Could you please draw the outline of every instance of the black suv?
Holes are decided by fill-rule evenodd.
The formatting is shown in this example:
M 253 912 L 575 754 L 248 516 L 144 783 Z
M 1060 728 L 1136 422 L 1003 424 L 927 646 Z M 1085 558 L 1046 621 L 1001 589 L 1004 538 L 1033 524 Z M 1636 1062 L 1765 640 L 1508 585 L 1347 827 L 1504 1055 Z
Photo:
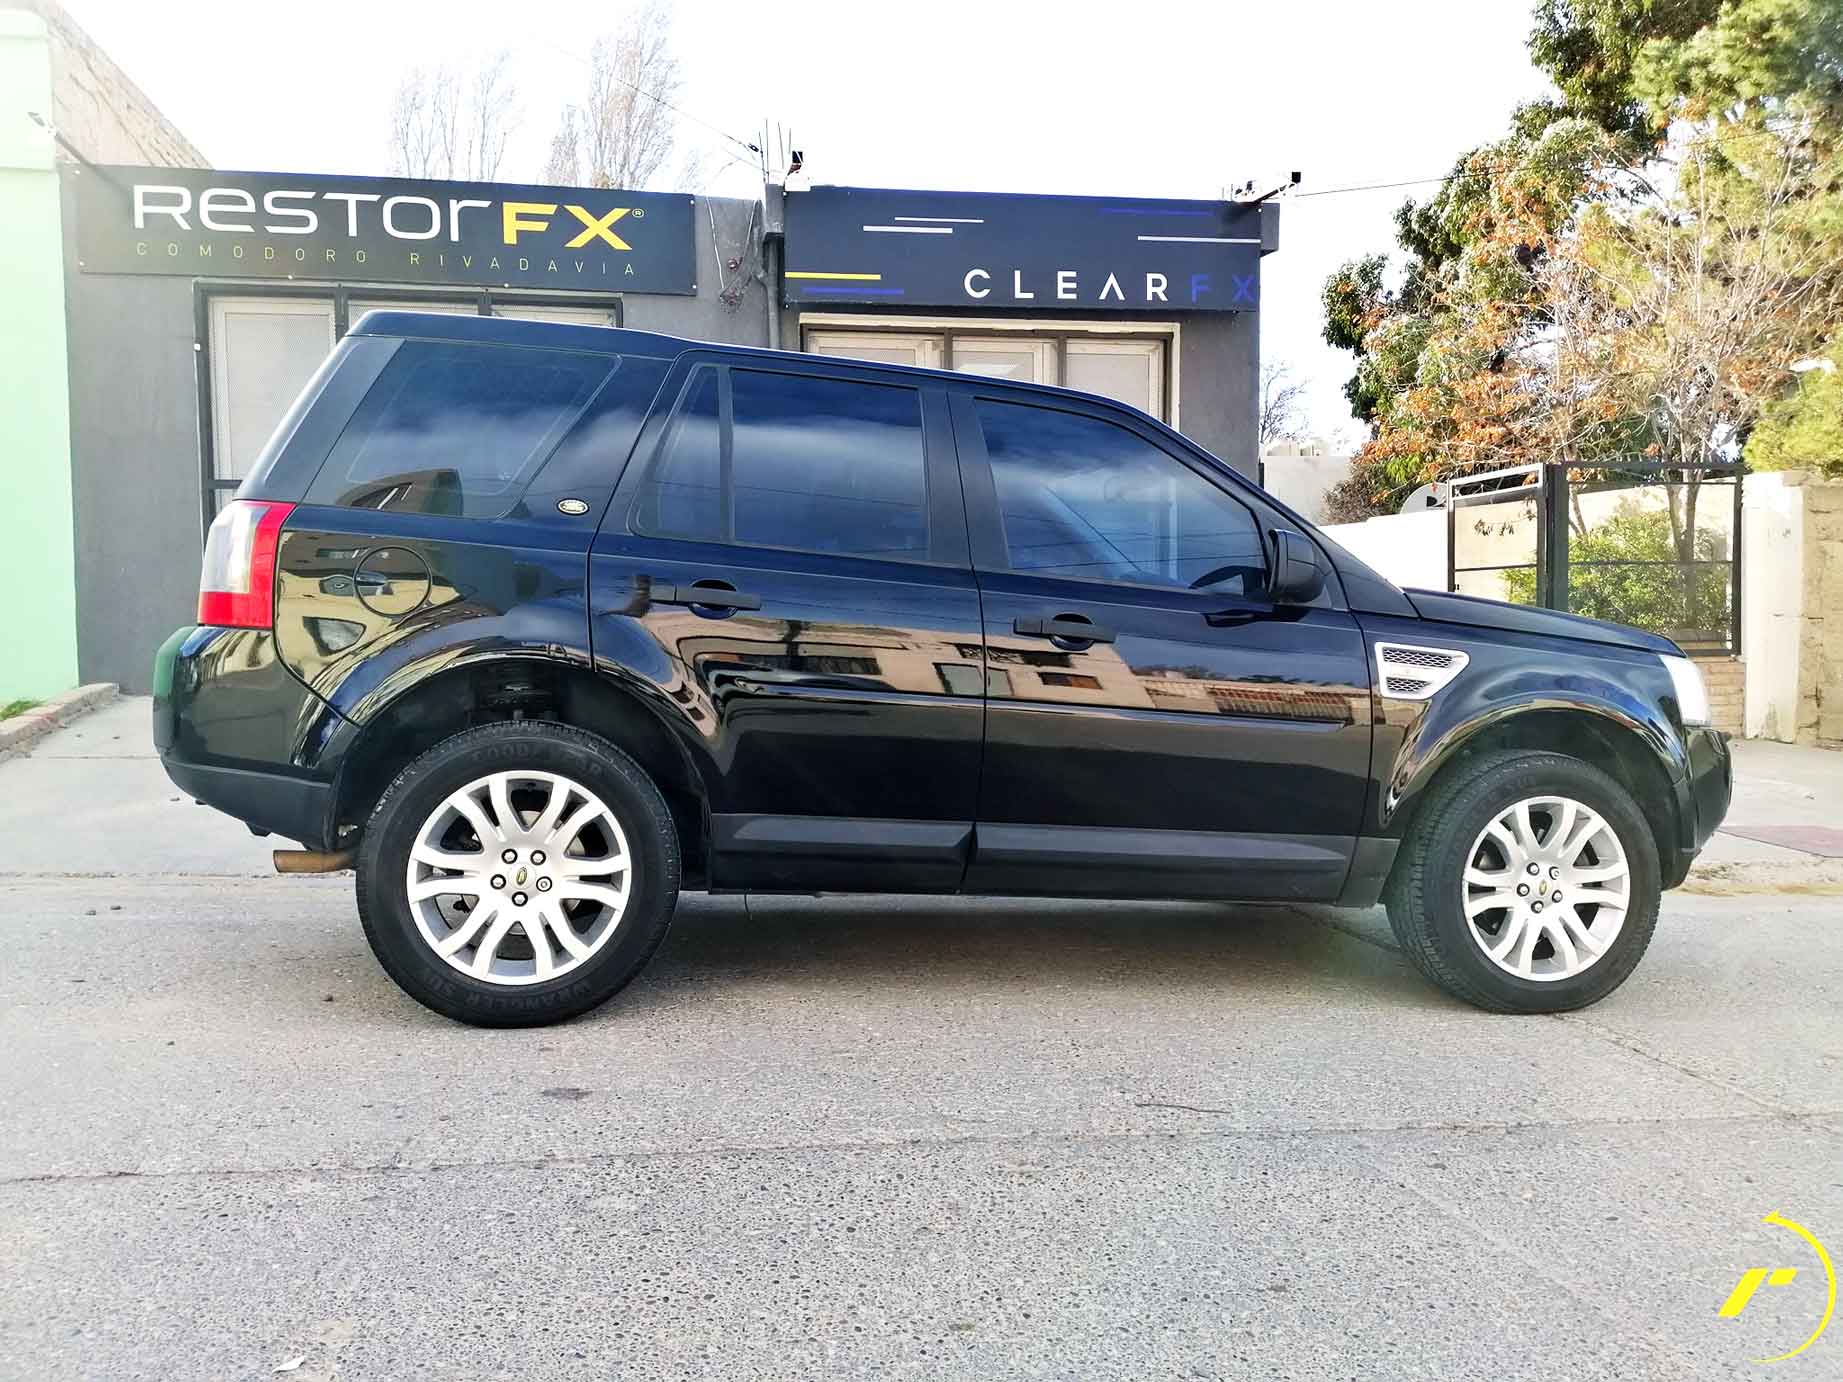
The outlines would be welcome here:
M 1144 414 L 1098 397 L 971 376 L 703 344 L 631 331 L 436 315 L 372 313 L 332 352 L 209 532 L 196 625 L 173 635 L 156 662 L 155 737 L 172 780 L 193 796 L 312 852 L 277 854 L 278 866 L 357 869 L 358 911 L 375 954 L 407 993 L 448 1016 L 493 1026 L 552 1022 L 598 1005 L 633 978 L 664 937 L 679 889 L 1285 900 L 1364 906 L 1381 901 L 1410 960 L 1454 995 L 1499 1012 L 1551 1012 L 1593 1003 L 1626 979 L 1648 944 L 1662 889 L 1678 884 L 1730 801 L 1730 760 L 1694 667 L 1669 640 L 1611 624 L 1456 595 L 1397 589 L 1207 453 Z

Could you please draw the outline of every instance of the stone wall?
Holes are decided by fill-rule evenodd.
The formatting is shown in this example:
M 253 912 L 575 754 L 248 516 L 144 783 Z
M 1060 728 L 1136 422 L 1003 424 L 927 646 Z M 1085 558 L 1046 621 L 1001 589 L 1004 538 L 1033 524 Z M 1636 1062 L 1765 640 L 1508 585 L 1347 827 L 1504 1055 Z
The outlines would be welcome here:
M 49 32 L 52 82 L 51 109 L 43 113 L 66 143 L 65 157 L 73 150 L 94 163 L 197 167 L 210 167 L 203 155 L 156 107 L 112 59 L 96 45 L 56 0 L 0 0 L 0 8 L 20 8 L 39 15 Z
M 1746 651 L 1745 728 L 1747 735 L 1843 749 L 1843 482 L 1829 481 L 1812 471 L 1790 471 L 1749 475 L 1745 481 L 1742 559 L 1743 646 Z

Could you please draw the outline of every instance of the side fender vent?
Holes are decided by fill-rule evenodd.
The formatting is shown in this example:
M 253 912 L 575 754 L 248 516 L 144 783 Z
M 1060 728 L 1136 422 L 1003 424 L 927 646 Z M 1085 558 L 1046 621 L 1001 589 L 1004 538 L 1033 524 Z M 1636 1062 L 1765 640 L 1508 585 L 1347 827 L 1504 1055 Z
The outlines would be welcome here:
M 1375 646 L 1378 680 L 1385 695 L 1404 700 L 1428 700 L 1452 682 L 1469 663 L 1468 655 L 1457 650 L 1379 642 Z

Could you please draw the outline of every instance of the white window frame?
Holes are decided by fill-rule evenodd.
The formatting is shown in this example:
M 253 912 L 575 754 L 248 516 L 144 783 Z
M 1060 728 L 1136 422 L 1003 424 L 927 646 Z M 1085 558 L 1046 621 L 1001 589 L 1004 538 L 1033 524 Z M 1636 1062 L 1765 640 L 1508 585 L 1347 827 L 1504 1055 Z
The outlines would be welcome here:
M 1147 395 L 1153 406 L 1149 411 L 1155 416 L 1161 415 L 1167 372 L 1176 375 L 1170 361 L 1159 351 L 1151 349 L 1160 342 L 1136 338 L 1128 340 L 1110 340 L 1106 338 L 1071 339 L 1064 343 L 1064 381 L 1068 376 L 1068 356 L 1083 354 L 1125 359 L 1139 354 L 1145 362 L 1147 381 Z M 1170 345 L 1166 342 L 1164 350 L 1169 351 Z
M 453 299 L 400 297 L 354 293 L 348 293 L 346 308 L 347 331 L 368 311 L 428 312 L 460 316 L 478 316 L 478 308 L 476 302 Z
M 830 340 L 835 334 L 850 336 L 863 345 L 894 350 L 913 349 L 917 355 L 916 364 L 924 368 L 940 368 L 942 364 L 940 340 L 943 333 L 937 331 L 899 333 L 860 329 L 838 333 L 828 330 L 816 330 L 802 337 L 808 352 L 838 359 L 863 358 L 836 354 L 828 350 L 812 348 L 819 342 Z
M 1160 336 L 1165 338 L 1169 401 L 1168 426 L 1181 432 L 1181 323 L 1169 320 L 1121 320 L 1066 318 L 997 318 L 903 314 L 897 315 L 821 312 L 801 312 L 797 320 L 803 349 L 809 329 L 841 329 L 866 332 L 928 332 L 944 335 L 990 335 L 1004 333 L 1115 336 Z
M 293 315 L 324 318 L 327 324 L 327 351 L 331 350 L 338 340 L 333 296 L 317 297 L 266 295 L 256 292 L 249 295 L 214 294 L 210 300 L 209 343 L 211 370 L 210 390 L 214 439 L 213 467 L 208 481 L 219 481 L 240 478 L 223 474 L 224 443 L 230 434 L 229 353 L 224 344 L 227 317 L 241 310 L 255 310 L 264 315 Z
M 946 333 L 955 363 L 954 371 L 1003 380 L 1011 376 L 987 374 L 981 371 L 963 370 L 959 364 L 962 354 L 998 353 L 1008 351 L 1031 356 L 1034 362 L 1034 373 L 1040 377 L 1026 382 L 1058 384 L 1056 341 L 1046 338 L 1004 338 L 982 333 L 951 331 Z

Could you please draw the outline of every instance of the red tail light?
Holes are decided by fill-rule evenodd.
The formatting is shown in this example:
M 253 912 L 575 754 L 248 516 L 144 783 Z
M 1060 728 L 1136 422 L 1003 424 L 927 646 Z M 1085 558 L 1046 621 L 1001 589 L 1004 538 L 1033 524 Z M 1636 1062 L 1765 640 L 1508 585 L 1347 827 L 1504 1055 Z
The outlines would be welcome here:
M 207 535 L 201 575 L 197 622 L 204 625 L 268 629 L 273 626 L 275 569 L 280 530 L 294 505 L 250 500 L 233 500 L 218 514 Z

